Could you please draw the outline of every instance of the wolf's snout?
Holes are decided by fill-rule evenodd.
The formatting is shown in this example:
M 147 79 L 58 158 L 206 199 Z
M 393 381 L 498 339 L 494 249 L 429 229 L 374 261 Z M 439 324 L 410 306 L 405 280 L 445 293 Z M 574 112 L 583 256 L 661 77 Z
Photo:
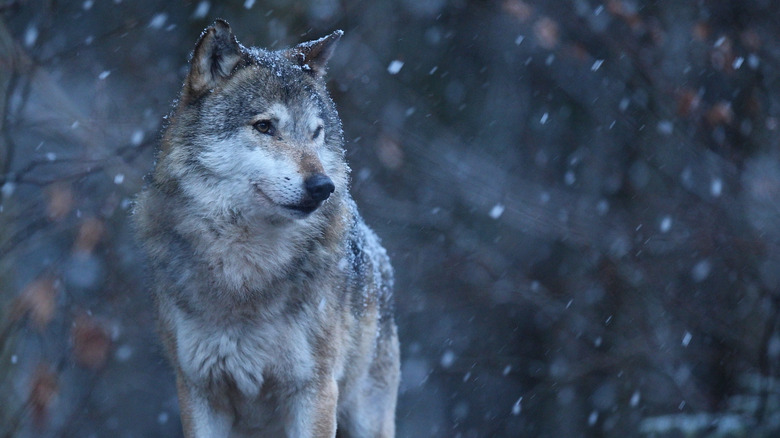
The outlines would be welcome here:
M 323 174 L 316 174 L 305 180 L 305 187 L 308 194 L 315 202 L 321 202 L 327 199 L 335 189 L 335 185 L 329 177 Z

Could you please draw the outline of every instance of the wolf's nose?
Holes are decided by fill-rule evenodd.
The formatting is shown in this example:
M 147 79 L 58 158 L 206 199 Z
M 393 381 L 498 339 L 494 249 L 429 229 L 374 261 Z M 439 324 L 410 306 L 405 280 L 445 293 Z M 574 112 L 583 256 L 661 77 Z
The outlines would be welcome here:
M 326 200 L 335 189 L 335 185 L 330 178 L 323 174 L 316 174 L 305 180 L 305 187 L 308 194 L 314 201 L 319 202 Z

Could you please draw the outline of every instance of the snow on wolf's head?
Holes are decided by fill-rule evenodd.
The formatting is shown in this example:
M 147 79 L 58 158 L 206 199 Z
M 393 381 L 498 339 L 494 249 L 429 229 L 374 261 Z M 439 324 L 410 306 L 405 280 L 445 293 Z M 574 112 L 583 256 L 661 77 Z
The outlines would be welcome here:
M 278 51 L 243 47 L 236 39 L 226 21 L 218 20 L 203 32 L 194 50 L 178 108 L 164 135 L 157 177 L 174 181 L 178 187 L 197 202 L 208 205 L 213 212 L 292 220 L 310 218 L 336 191 L 336 196 L 347 191 L 348 168 L 344 160 L 342 130 L 334 104 L 327 94 L 324 78 L 326 64 L 343 32 L 337 31 L 323 38 Z

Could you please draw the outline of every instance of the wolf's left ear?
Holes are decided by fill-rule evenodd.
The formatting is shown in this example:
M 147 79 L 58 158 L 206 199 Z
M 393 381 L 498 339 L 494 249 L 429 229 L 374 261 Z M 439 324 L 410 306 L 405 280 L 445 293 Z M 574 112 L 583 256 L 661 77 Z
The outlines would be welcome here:
M 305 70 L 311 71 L 318 77 L 324 76 L 327 62 L 331 56 L 337 43 L 344 33 L 340 30 L 337 30 L 329 35 L 319 39 L 302 43 L 286 51 L 285 56 Z
M 242 59 L 242 53 L 241 48 L 228 23 L 218 18 L 212 26 L 208 27 L 202 34 L 195 48 L 190 64 L 190 70 L 187 80 L 191 96 L 198 96 L 208 90 L 213 88 L 226 78 L 230 76 L 233 70 Z

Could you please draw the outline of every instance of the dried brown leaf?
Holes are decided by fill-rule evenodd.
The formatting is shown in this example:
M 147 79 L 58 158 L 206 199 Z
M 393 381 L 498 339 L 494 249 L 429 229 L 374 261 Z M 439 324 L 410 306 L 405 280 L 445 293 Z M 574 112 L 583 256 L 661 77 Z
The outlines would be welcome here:
M 530 18 L 533 13 L 533 7 L 527 3 L 523 1 L 519 0 L 506 0 L 502 5 L 503 10 L 508 14 L 514 17 L 522 22 L 526 22 Z
M 722 101 L 712 106 L 712 107 L 707 114 L 707 118 L 708 122 L 712 125 L 720 125 L 725 124 L 727 125 L 732 123 L 734 119 L 734 113 L 731 104 L 728 102 Z
M 543 48 L 552 49 L 556 47 L 559 41 L 560 33 L 558 23 L 548 17 L 542 17 L 534 24 L 534 33 L 538 42 Z
M 75 244 L 76 251 L 84 253 L 91 253 L 99 242 L 105 230 L 105 226 L 102 220 L 92 217 L 85 219 L 81 224 Z
M 58 377 L 48 365 L 40 364 L 36 370 L 31 381 L 29 401 L 35 423 L 39 424 L 45 422 L 51 404 L 57 395 L 59 387 L 58 382 Z
M 57 281 L 55 278 L 46 276 L 37 279 L 28 284 L 23 290 L 21 294 L 15 300 L 11 314 L 12 320 L 17 320 L 22 318 L 27 315 L 34 326 L 39 330 L 43 330 L 53 318 L 56 311 L 56 301 L 58 292 Z
M 69 214 L 73 207 L 74 203 L 74 197 L 73 192 L 69 184 L 62 182 L 56 182 L 47 187 L 46 194 L 46 213 L 48 218 L 52 220 L 57 221 L 62 219 Z
M 699 109 L 701 102 L 701 96 L 694 90 L 688 89 L 684 89 L 677 93 L 677 112 L 680 117 L 689 117 L 695 113 Z
M 399 143 L 393 139 L 387 136 L 382 136 L 377 143 L 377 152 L 380 162 L 386 167 L 393 170 L 400 168 L 404 162 L 404 153 Z
M 94 369 L 98 369 L 102 368 L 106 361 L 110 350 L 111 342 L 108 331 L 97 321 L 92 317 L 85 314 L 77 316 L 71 331 L 71 336 L 73 347 L 73 355 L 76 363 L 87 368 Z

